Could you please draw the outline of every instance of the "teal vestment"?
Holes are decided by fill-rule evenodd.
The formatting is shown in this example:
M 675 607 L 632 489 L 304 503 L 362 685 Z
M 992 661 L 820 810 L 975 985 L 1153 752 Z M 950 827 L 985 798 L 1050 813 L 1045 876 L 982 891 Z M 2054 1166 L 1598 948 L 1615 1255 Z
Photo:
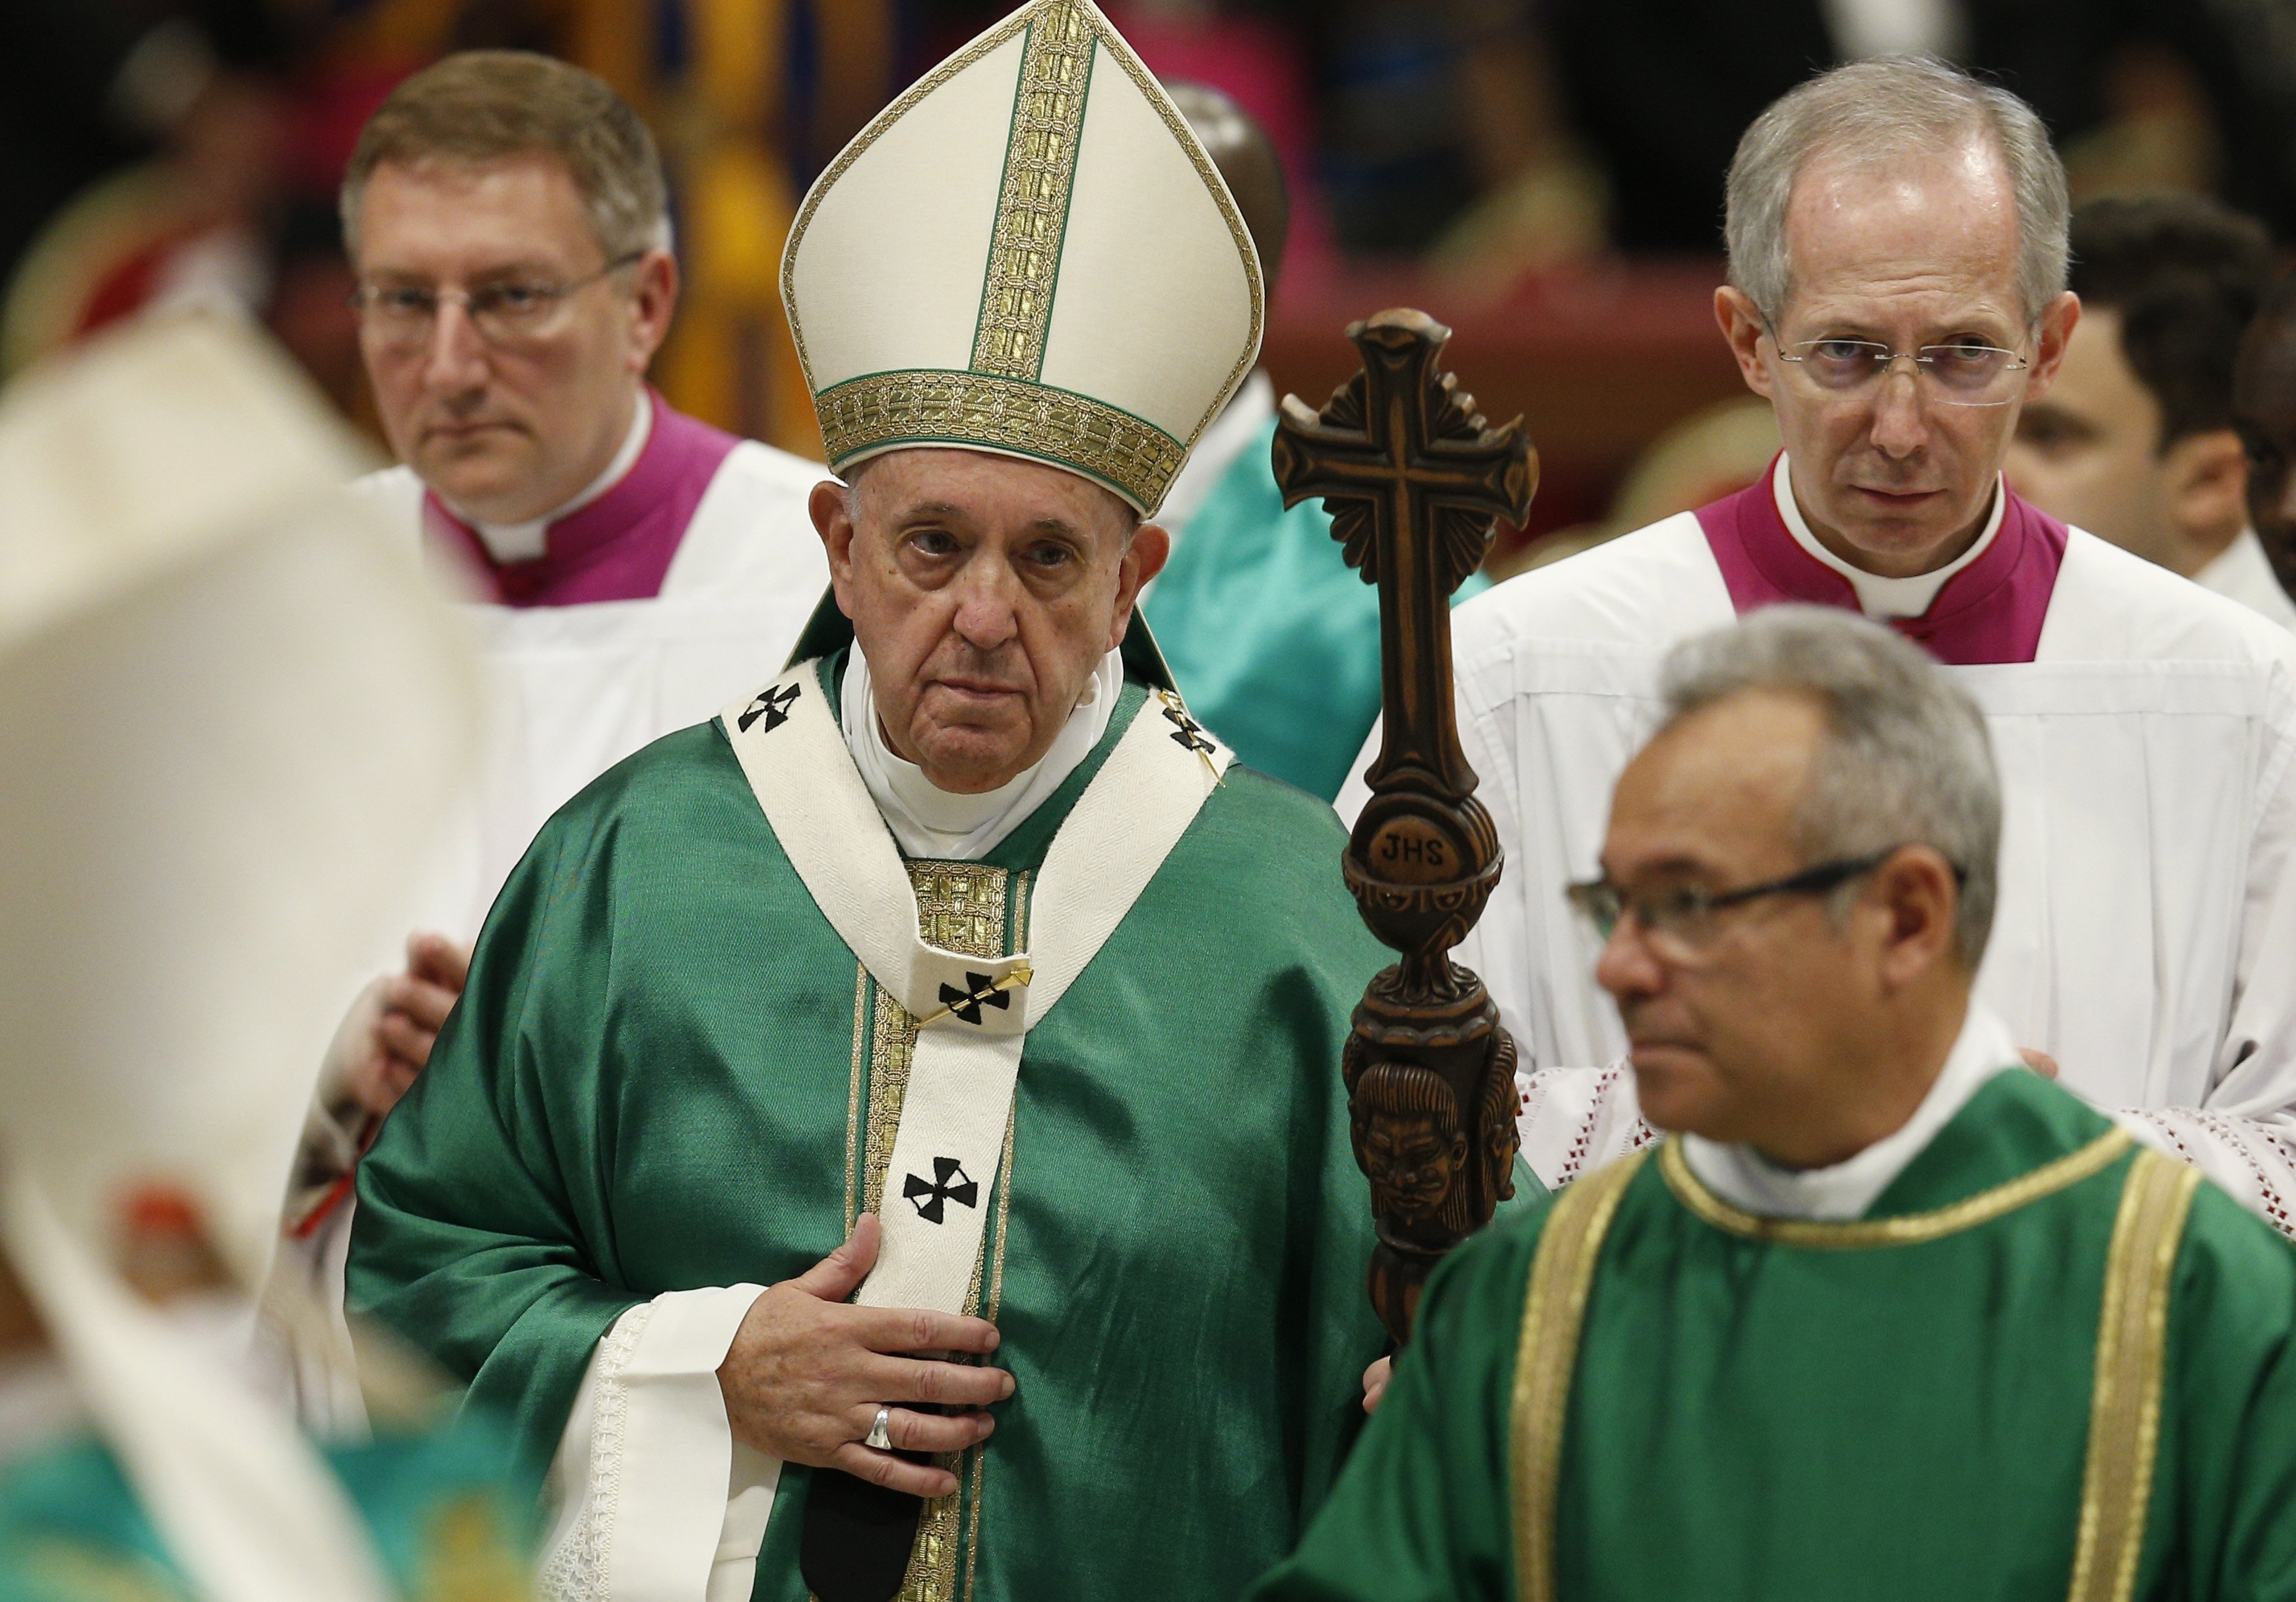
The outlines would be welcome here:
M 1304 1547 L 1254 1593 L 1259 1602 L 1571 1602 L 1697 1598 L 1702 1602 L 1974 1602 L 2108 1598 L 2229 1602 L 2296 1598 L 2296 1249 L 2183 1165 L 2147 1152 L 2066 1092 L 2013 1070 L 1990 1080 L 1857 1221 L 1779 1223 L 1737 1212 L 1699 1183 L 1673 1144 L 1596 1172 L 1463 1249 L 1438 1272 L 1388 1397 Z M 2117 1482 L 2106 1468 L 2138 1463 L 2149 1398 L 2159 1429 L 2150 1465 Z M 1570 1312 L 1574 1261 L 1587 1289 L 1582 1324 Z M 2124 1535 L 2132 1566 L 2122 1587 L 2110 1557 Z
M 527 1551 L 531 1518 L 504 1496 L 501 1443 L 489 1432 L 466 1425 L 427 1434 L 383 1434 L 369 1444 L 328 1450 L 327 1459 L 367 1527 L 394 1592 L 407 1602 L 522 1602 L 530 1593 Z M 195 1593 L 145 1514 L 110 1449 L 91 1438 L 78 1436 L 0 1468 L 0 1602 L 194 1602 Z
M 1269 463 L 1275 423 L 1272 418 L 1228 467 L 1193 516 L 1150 594 L 1144 612 L 1192 712 L 1250 765 L 1328 801 L 1337 797 L 1379 715 L 1382 697 L 1379 592 L 1346 564 L 1319 499 L 1284 509 Z M 1455 602 L 1489 587 L 1479 572 L 1462 586 Z
M 955 1464 L 962 1491 L 930 1507 L 906 1595 L 994 1599 L 1231 1598 L 1297 1541 L 1360 1423 L 1360 1373 L 1385 1346 L 1362 1287 L 1373 1241 L 1366 1183 L 1353 1162 L 1337 1063 L 1350 1010 L 1383 958 L 1340 883 L 1341 831 L 1325 806 L 1240 767 L 1230 770 L 1097 957 L 1026 1038 L 1002 1175 L 993 1190 L 976 1304 L 1003 1333 L 996 1360 L 1018 1379 L 992 1439 Z M 809 899 L 716 723 L 670 735 L 606 774 L 552 819 L 504 891 L 480 940 L 467 989 L 423 1073 L 362 1165 L 349 1296 L 472 1384 L 472 1399 L 509 1416 L 536 1464 L 554 1450 L 594 1346 L 624 1310 L 668 1291 L 791 1278 L 830 1253 L 879 1197 L 917 1025 L 872 981 Z M 1145 697 L 1128 682 L 1099 748 L 1050 800 L 980 863 L 910 863 L 921 912 L 937 944 L 990 955 L 1024 949 L 1029 886 L 1054 834 Z M 758 1565 L 757 1598 L 802 1602 L 795 1556 L 811 1470 L 783 1470 Z M 842 655 L 818 673 L 834 707 Z

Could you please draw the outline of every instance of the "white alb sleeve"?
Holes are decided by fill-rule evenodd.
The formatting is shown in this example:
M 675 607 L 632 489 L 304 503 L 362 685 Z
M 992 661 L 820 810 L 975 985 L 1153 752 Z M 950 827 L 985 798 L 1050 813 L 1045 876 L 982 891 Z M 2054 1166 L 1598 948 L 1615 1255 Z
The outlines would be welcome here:
M 2210 1081 L 2198 1105 L 2148 1108 L 2122 1113 L 2122 1122 L 2157 1132 L 2156 1144 L 2183 1158 L 2285 1234 L 2296 1234 L 2296 738 L 2285 703 L 2273 723 L 2278 738 L 2260 782 L 2267 786 L 2250 848 L 2246 893 L 2231 1018 L 2221 1037 Z M 2290 694 L 2284 677 L 2275 684 L 2276 698 Z
M 2296 1131 L 2288 1117 L 2267 1118 L 2237 1115 L 2201 1108 L 2120 1109 L 2112 1116 L 2141 1140 L 2199 1169 L 2203 1176 L 2287 1236 L 2296 1236 Z
M 1517 1074 L 1521 1101 L 1518 1117 L 1521 1155 L 1549 1190 L 1557 1189 L 1591 1170 L 1654 1141 L 1658 1134 L 1642 1119 L 1630 1066 L 1623 1058 L 1602 1068 L 1564 1067 L 1525 1070 Z
M 552 1466 L 549 1488 L 559 1512 L 544 1555 L 539 1590 L 548 1602 L 747 1602 L 782 1463 L 734 1441 L 717 1373 L 761 1286 L 745 1286 L 668 1293 L 627 1311 L 600 1341 L 588 1366 Z

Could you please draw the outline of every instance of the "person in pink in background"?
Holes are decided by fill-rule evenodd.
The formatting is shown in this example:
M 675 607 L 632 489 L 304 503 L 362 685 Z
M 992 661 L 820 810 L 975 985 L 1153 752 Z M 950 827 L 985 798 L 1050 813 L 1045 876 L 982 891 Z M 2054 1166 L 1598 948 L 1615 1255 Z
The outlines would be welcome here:
M 1284 22 L 1271 17 L 1225 15 L 1207 8 L 1164 0 L 1134 0 L 1134 4 L 1108 6 L 1110 16 L 1162 83 L 1199 86 L 1225 95 L 1277 160 L 1287 220 L 1267 287 L 1272 301 L 1329 277 L 1338 263 L 1333 229 L 1315 168 L 1317 132 L 1304 46 Z
M 366 988 L 345 1021 L 326 1064 L 287 1222 L 312 1272 L 339 1277 L 342 1208 L 356 1156 L 418 1072 L 463 984 L 472 940 L 496 890 L 544 819 L 603 771 L 663 734 L 705 719 L 741 687 L 778 671 L 827 579 L 806 504 L 822 468 L 678 414 L 644 382 L 649 362 L 668 331 L 679 289 L 661 168 L 644 124 L 605 84 L 573 66 L 524 52 L 467 52 L 413 76 L 384 102 L 362 132 L 340 193 L 363 355 L 385 431 L 402 464 L 362 481 L 356 492 L 381 502 L 437 569 L 475 599 L 467 613 L 490 671 L 490 754 L 403 962 Z

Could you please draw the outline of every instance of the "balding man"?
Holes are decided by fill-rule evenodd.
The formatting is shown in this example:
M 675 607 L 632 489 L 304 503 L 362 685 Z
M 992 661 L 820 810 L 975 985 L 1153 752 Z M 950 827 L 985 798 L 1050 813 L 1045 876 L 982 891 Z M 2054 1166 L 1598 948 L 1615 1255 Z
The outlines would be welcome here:
M 1258 1602 L 1469 1602 L 1566 1598 L 2286 1598 L 2296 1568 L 2295 1251 L 2200 1176 L 2019 1064 L 2015 1035 L 1972 990 L 1991 933 L 2003 801 L 1977 706 L 1911 647 L 1843 609 L 1783 607 L 1684 645 L 1666 664 L 1660 727 L 1620 778 L 1595 873 L 1570 889 L 1632 1043 L 1631 1070 L 1666 1145 L 1620 1159 L 1471 1243 L 1431 1280 L 1392 1390 L 1300 1553 L 1257 1593 Z
M 1598 947 L 1569 917 L 1561 888 L 1594 872 L 1610 785 L 1659 715 L 1657 665 L 1672 643 L 1778 601 L 1861 611 L 1923 645 L 1976 699 L 1991 726 L 2007 800 L 1999 918 L 1976 989 L 2023 1046 L 2054 1056 L 2070 1089 L 2143 1121 L 2154 1138 L 2285 1228 L 2296 1188 L 2296 642 L 2253 612 L 2044 514 L 2003 487 L 1999 472 L 2024 405 L 2048 391 L 2079 312 L 2065 285 L 2067 206 L 2063 170 L 2038 119 L 2017 98 L 1931 62 L 1899 59 L 1835 69 L 1778 101 L 1745 134 L 1728 186 L 1729 282 L 1716 292 L 1717 316 L 1750 388 L 1772 401 L 1786 448 L 1750 490 L 1512 581 L 1461 610 L 1456 661 L 1461 735 L 1509 856 L 1507 880 L 1462 954 L 1484 977 L 1527 1055 L 1526 1155 L 1551 1184 L 1650 1138 L 1636 1111 L 1619 1018 L 1591 977 Z

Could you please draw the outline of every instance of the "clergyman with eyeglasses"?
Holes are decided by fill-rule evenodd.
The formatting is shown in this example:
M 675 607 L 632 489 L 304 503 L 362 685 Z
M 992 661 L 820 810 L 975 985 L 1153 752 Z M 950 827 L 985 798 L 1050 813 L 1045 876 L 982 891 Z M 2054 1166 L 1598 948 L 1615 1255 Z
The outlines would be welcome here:
M 1912 645 L 1846 610 L 1784 604 L 1677 646 L 1661 673 L 1659 728 L 1620 776 L 1594 876 L 1571 892 L 1601 952 L 1595 973 L 1622 1017 L 1643 1109 L 1667 1138 L 1609 1162 L 1471 1242 L 1433 1277 L 1387 1397 L 1299 1552 L 1256 1592 L 1255 1602 L 1542 1602 L 1587 1597 L 1860 1599 L 2280 1598 L 2296 1567 L 2296 1249 L 2196 1171 L 2021 1064 L 2016 1035 L 1972 992 L 1995 918 L 2004 798 L 1978 705 Z
M 340 196 L 362 349 L 384 431 L 403 464 L 362 484 L 476 603 L 473 620 L 489 666 L 495 752 L 450 859 L 440 863 L 422 926 L 357 1002 L 331 1053 L 289 1222 L 314 1266 L 337 1250 L 349 1168 L 365 1138 L 427 1061 L 434 1035 L 461 990 L 477 927 L 497 890 L 547 816 L 610 766 L 664 733 L 704 720 L 740 689 L 779 670 L 827 581 L 825 563 L 806 507 L 819 467 L 678 413 L 645 380 L 669 326 L 679 288 L 663 171 L 648 128 L 609 86 L 578 68 L 534 53 L 488 51 L 457 53 L 406 80 L 363 129 Z
M 1727 183 L 1728 281 L 1715 292 L 1717 320 L 1749 386 L 1774 406 L 1784 450 L 1751 489 L 1504 584 L 1456 613 L 1457 725 L 1508 858 L 1506 878 L 1460 957 L 1483 976 L 1527 1059 L 1524 1154 L 1550 1186 L 1647 1140 L 1619 1016 L 1593 977 L 1599 946 L 1565 903 L 1563 886 L 1593 872 L 1612 784 L 1659 716 L 1658 665 L 1672 644 L 1778 602 L 1802 602 L 1867 615 L 1923 647 L 1980 707 L 2000 761 L 2006 815 L 1996 931 L 1975 988 L 2022 1047 L 2055 1060 L 2069 1089 L 2140 1120 L 2228 1191 L 2288 1228 L 2296 1189 L 2296 641 L 2252 612 L 2039 512 L 2002 482 L 2021 408 L 2048 392 L 2080 310 L 2067 285 L 2068 199 L 2063 168 L 2033 111 L 2013 95 L 1933 61 L 1895 57 L 1831 70 L 1778 100 L 1744 134 Z

